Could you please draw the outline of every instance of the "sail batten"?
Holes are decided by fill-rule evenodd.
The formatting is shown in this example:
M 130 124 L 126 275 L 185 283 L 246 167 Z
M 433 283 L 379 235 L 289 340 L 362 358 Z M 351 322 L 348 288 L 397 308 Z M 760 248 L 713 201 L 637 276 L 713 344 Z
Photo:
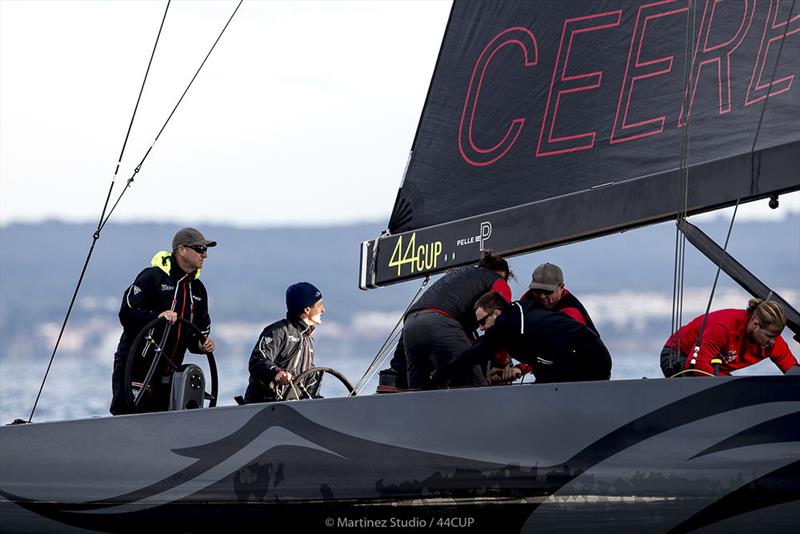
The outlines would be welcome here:
M 372 243 L 376 286 L 473 262 L 485 247 L 507 254 L 533 250 L 670 219 L 683 210 L 682 165 L 688 167 L 688 213 L 697 213 L 800 188 L 800 92 L 795 81 L 800 63 L 800 15 L 790 13 L 786 2 L 659 1 L 483 2 L 455 1 L 404 177 L 388 226 L 389 234 Z M 691 48 L 686 45 L 689 11 L 697 22 Z

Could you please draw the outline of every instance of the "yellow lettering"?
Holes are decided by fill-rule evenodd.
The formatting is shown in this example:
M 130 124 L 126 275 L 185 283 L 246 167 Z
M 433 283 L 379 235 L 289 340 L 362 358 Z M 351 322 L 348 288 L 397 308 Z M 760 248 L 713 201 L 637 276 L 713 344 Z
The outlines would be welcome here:
M 417 255 L 415 259 L 416 268 L 418 272 L 422 272 L 424 268 L 425 252 L 427 245 L 420 245 L 417 249 Z M 413 265 L 412 267 L 412 273 L 413 271 Z
M 408 264 L 411 273 L 424 271 L 433 269 L 438 266 L 438 260 L 442 253 L 443 245 L 441 241 L 416 246 L 416 233 L 412 233 L 407 243 L 403 243 L 403 236 L 399 237 L 396 243 L 388 265 L 391 268 L 397 268 L 397 276 L 402 276 L 402 266 Z
M 413 274 L 414 262 L 416 258 L 415 254 L 416 246 L 416 233 L 413 233 L 411 237 L 404 253 L 402 263 L 405 264 L 407 263 L 410 264 L 410 269 Z
M 426 247 L 425 265 L 425 269 L 428 270 L 432 269 L 435 265 L 435 256 L 431 253 L 434 249 L 434 244 L 427 244 Z
M 402 264 L 399 257 L 402 249 L 402 236 L 400 236 L 397 241 L 388 265 L 390 268 L 397 267 L 397 275 L 400 276 L 401 272 L 401 268 Z

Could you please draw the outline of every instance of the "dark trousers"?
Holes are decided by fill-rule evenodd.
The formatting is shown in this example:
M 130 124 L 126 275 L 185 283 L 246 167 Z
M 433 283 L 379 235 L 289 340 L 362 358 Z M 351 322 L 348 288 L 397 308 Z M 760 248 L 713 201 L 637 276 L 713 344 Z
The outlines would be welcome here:
M 150 387 L 141 400 L 138 407 L 134 409 L 129 406 L 126 398 L 125 377 L 127 354 L 123 355 L 116 353 L 114 357 L 114 362 L 112 376 L 112 399 L 109 412 L 113 415 L 164 411 L 168 410 L 169 406 L 171 387 L 169 382 L 163 379 L 163 374 L 157 371 L 152 378 Z M 146 373 L 145 369 L 134 366 L 133 373 L 135 381 L 142 381 Z
M 606 380 L 610 379 L 612 364 L 611 357 L 607 349 L 598 336 L 586 333 L 574 337 L 564 346 L 563 350 L 549 356 L 545 356 L 532 363 L 537 383 Z
M 428 389 L 432 388 L 429 378 L 431 372 L 435 369 L 439 369 L 453 361 L 460 354 L 471 346 L 471 341 L 461 325 L 455 319 L 434 310 L 422 310 L 410 313 L 405 319 L 402 340 L 405 347 L 408 387 L 412 389 Z M 486 385 L 486 380 L 480 365 L 453 375 L 448 385 L 454 387 Z
M 688 356 L 678 349 L 665 344 L 660 355 L 660 366 L 665 377 L 669 378 L 686 369 L 686 361 Z
M 408 389 L 408 378 L 405 348 L 402 337 L 402 332 L 390 363 L 390 369 L 395 372 L 394 386 L 400 389 Z
M 126 361 L 124 357 L 115 354 L 112 375 L 112 399 L 110 409 L 111 415 L 120 415 L 130 413 L 127 402 L 124 384 L 125 367 Z

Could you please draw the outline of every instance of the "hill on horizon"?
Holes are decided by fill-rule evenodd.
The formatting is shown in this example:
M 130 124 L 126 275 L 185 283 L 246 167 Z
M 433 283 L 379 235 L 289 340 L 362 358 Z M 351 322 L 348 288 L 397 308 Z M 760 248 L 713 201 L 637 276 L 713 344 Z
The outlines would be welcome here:
M 380 222 L 326 227 L 237 228 L 233 226 L 201 225 L 203 233 L 220 244 L 210 251 L 202 276 L 213 301 L 213 314 L 227 316 L 267 317 L 284 314 L 284 289 L 292 283 L 306 279 L 322 289 L 331 318 L 362 310 L 403 310 L 421 283 L 421 279 L 366 292 L 357 289 L 360 242 L 380 235 Z M 40 223 L 14 223 L 0 228 L 0 325 L 7 326 L 6 321 L 58 320 L 65 311 L 92 240 L 94 225 L 51 221 Z M 671 290 L 673 280 L 675 231 L 673 223 L 665 223 L 510 258 L 510 263 L 518 278 L 512 285 L 515 297 L 524 293 L 534 266 L 547 260 L 563 267 L 568 288 L 580 293 Z M 163 223 L 108 224 L 97 243 L 80 292 L 82 297 L 115 298 L 118 306 L 122 293 L 140 270 L 147 267 L 155 251 L 169 248 L 176 225 Z M 771 287 L 800 288 L 800 215 L 791 215 L 777 222 L 747 221 L 736 225 L 727 251 Z M 689 245 L 686 254 L 686 287 L 711 287 L 716 268 Z M 716 219 L 698 225 L 720 244 L 724 242 L 728 222 Z M 732 283 L 722 274 L 721 285 Z

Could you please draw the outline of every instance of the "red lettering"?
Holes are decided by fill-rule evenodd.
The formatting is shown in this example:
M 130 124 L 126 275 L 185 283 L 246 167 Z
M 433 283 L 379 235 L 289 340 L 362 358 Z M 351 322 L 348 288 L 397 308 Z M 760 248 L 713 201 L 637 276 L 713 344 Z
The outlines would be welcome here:
M 628 123 L 628 117 L 632 95 L 637 81 L 666 74 L 672 71 L 674 55 L 667 56 L 646 61 L 640 61 L 641 54 L 645 40 L 648 22 L 659 18 L 687 12 L 686 0 L 664 0 L 657 2 L 640 6 L 636 19 L 614 122 L 610 139 L 611 144 L 623 142 L 661 133 L 664 129 L 665 115 L 632 123 Z M 675 4 L 684 5 L 676 9 Z
M 538 47 L 534 35 L 527 29 L 520 27 L 513 27 L 505 30 L 496 36 L 484 49 L 475 64 L 466 96 L 459 129 L 458 143 L 460 152 L 464 160 L 471 165 L 478 166 L 489 165 L 503 157 L 514 144 L 525 122 L 525 118 L 517 118 L 513 119 L 502 139 L 490 148 L 481 148 L 475 142 L 472 129 L 481 89 L 483 84 L 487 69 L 496 53 L 506 45 L 516 45 L 522 49 L 524 57 L 524 69 L 537 64 L 538 58 Z
M 717 5 L 724 0 L 706 0 L 702 19 L 693 57 L 688 87 L 690 96 L 688 110 L 684 110 L 686 97 L 679 117 L 678 126 L 683 127 L 690 116 L 701 72 L 704 65 L 716 63 L 718 84 L 719 102 L 719 115 L 731 111 L 730 77 L 730 57 L 743 40 L 752 21 L 755 4 L 754 0 L 743 0 L 744 7 L 739 26 L 735 34 L 726 41 L 719 44 L 710 44 L 709 40 Z
M 552 155 L 588 149 L 594 146 L 596 131 L 590 131 L 568 135 L 555 136 L 556 118 L 562 95 L 590 90 L 599 87 L 602 81 L 602 71 L 580 74 L 566 74 L 575 35 L 613 27 L 619 25 L 622 11 L 616 11 L 565 20 L 543 119 L 536 153 L 536 157 Z M 565 52 L 562 56 L 562 51 L 567 38 L 568 42 Z M 555 100 L 553 103 L 554 88 L 557 84 L 558 88 L 555 92 Z
M 786 36 L 792 35 L 800 31 L 800 14 L 781 22 L 777 22 L 780 0 L 770 0 L 769 8 L 759 49 L 745 100 L 745 105 L 749 106 L 765 98 L 789 91 L 795 75 L 786 76 L 767 84 L 761 82 L 764 75 L 764 69 L 767 63 L 767 57 L 772 46 L 776 44 Z M 771 73 L 767 73 L 767 77 L 771 77 Z M 765 46 L 765 39 L 768 40 Z

